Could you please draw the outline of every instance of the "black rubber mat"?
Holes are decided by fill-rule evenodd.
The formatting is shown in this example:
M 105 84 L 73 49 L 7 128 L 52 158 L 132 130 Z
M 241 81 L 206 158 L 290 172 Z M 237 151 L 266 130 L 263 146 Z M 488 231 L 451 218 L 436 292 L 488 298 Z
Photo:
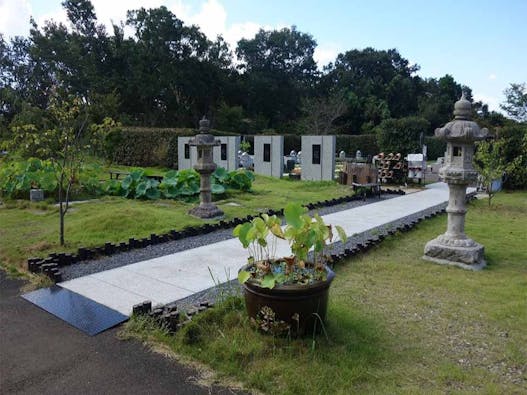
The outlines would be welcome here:
M 91 336 L 95 335 L 113 327 L 129 319 L 129 317 L 83 296 L 61 287 L 55 285 L 49 288 L 44 288 L 22 295 L 23 298 L 61 319 L 76 328 Z

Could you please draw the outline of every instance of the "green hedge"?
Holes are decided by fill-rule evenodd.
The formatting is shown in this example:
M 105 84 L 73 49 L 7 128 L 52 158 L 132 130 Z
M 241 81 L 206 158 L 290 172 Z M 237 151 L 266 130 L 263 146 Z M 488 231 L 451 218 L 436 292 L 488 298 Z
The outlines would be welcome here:
M 107 135 L 105 143 L 105 150 L 107 158 L 114 163 L 123 165 L 144 167 L 151 166 L 160 166 L 170 168 L 177 168 L 177 138 L 181 136 L 193 136 L 198 132 L 194 129 L 184 128 L 151 128 L 129 127 L 123 127 L 119 130 L 113 131 Z M 211 133 L 215 135 L 236 135 L 238 134 L 211 130 Z

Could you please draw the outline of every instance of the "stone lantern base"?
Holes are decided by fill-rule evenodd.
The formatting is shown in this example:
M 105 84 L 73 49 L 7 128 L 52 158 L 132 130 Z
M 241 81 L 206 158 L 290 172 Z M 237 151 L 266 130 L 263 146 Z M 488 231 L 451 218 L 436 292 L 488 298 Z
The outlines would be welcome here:
M 207 204 L 202 204 L 189 210 L 189 214 L 200 218 L 206 218 L 208 219 L 213 218 L 220 217 L 224 215 L 224 212 L 221 210 L 215 205 L 211 203 Z
M 440 264 L 450 265 L 469 270 L 480 270 L 487 265 L 484 258 L 484 246 L 469 238 L 459 239 L 448 238 L 445 234 L 440 236 L 428 242 L 425 247 L 423 259 Z

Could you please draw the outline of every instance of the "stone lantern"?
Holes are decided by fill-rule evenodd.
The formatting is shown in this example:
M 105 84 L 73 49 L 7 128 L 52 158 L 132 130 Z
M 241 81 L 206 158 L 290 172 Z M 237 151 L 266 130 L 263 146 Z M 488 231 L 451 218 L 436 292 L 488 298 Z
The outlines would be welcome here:
M 472 270 L 478 270 L 485 266 L 484 253 L 484 246 L 465 236 L 464 229 L 466 209 L 465 203 L 467 186 L 476 180 L 477 174 L 472 164 L 475 147 L 473 142 L 486 138 L 489 131 L 485 128 L 481 129 L 471 118 L 471 104 L 463 95 L 460 100 L 456 102 L 454 111 L 455 119 L 444 126 L 435 130 L 435 135 L 440 139 L 446 140 L 447 144 L 444 166 L 439 171 L 440 175 L 449 186 L 449 201 L 446 210 L 448 214 L 447 232 L 426 243 L 423 259 L 442 264 L 453 265 Z
M 220 141 L 215 139 L 213 135 L 209 134 L 209 121 L 204 117 L 199 123 L 199 133 L 193 138 L 189 140 L 189 146 L 197 146 L 198 160 L 194 168 L 200 175 L 200 205 L 191 209 L 189 214 L 202 218 L 212 218 L 221 216 L 225 213 L 212 203 L 211 190 L 211 185 L 210 176 L 217 167 L 213 160 L 213 147 L 220 145 Z

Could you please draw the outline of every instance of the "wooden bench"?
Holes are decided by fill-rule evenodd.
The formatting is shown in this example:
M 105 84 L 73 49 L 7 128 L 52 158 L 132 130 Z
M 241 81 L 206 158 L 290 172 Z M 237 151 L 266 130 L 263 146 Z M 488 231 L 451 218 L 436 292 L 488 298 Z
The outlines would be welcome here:
M 110 176 L 110 179 L 113 179 L 113 176 L 115 176 L 115 180 L 118 180 L 121 175 L 126 176 L 130 174 L 129 172 L 126 172 L 114 170 L 110 170 L 109 172 Z
M 111 179 L 119 180 L 119 178 L 122 174 L 122 176 L 126 176 L 130 174 L 129 172 L 120 171 L 116 170 L 109 170 L 110 178 Z M 161 182 L 164 177 L 165 176 L 157 175 L 145 175 L 146 178 L 153 179 L 158 181 Z M 115 179 L 114 177 L 115 175 Z

